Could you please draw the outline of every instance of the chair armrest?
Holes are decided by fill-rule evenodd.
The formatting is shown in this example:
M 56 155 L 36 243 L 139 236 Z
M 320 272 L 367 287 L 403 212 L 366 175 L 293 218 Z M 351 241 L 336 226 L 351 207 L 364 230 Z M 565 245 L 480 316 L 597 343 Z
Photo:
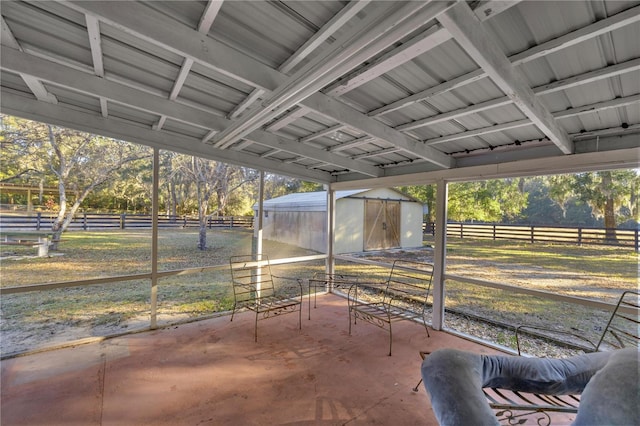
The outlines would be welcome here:
M 583 349 L 587 352 L 596 352 L 596 345 L 592 341 L 585 337 L 569 331 L 559 330 L 538 326 L 521 325 L 516 327 L 516 342 L 518 353 L 518 355 L 522 355 L 520 342 L 522 331 L 531 330 L 547 331 L 555 334 L 559 334 L 572 337 L 581 341 L 589 345 Z
M 347 294 L 348 303 L 351 307 L 355 304 L 366 304 L 366 302 L 360 301 L 358 298 L 358 294 L 359 288 L 375 289 L 379 291 L 386 291 L 388 283 L 386 282 L 361 282 L 353 283 L 350 287 Z
M 272 278 L 276 278 L 281 280 L 290 282 L 292 284 L 285 284 L 283 287 L 300 289 L 299 290 L 299 295 L 302 296 L 304 292 L 303 289 L 303 284 L 304 280 L 300 278 L 296 277 L 281 276 L 277 276 L 272 274 Z

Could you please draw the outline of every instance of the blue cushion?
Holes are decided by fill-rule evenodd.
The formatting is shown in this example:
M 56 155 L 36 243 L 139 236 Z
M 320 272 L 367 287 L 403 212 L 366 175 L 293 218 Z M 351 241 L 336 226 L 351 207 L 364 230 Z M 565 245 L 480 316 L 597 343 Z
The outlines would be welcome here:
M 428 356 L 422 364 L 422 375 L 425 387 L 430 396 L 434 414 L 441 425 L 494 425 L 498 422 L 482 391 L 482 387 L 491 387 L 543 394 L 577 394 L 585 392 L 575 424 L 609 424 L 609 419 L 620 418 L 628 423 L 610 423 L 615 424 L 633 424 L 638 422 L 638 406 L 640 402 L 638 395 L 638 351 L 634 348 L 615 351 L 585 354 L 563 359 L 534 358 L 500 355 L 483 355 L 451 349 L 441 349 Z M 609 397 L 617 402 L 604 403 Z M 593 414 L 592 410 L 597 410 L 597 416 Z M 596 418 L 595 423 L 587 422 Z M 595 400 L 602 401 L 598 405 Z

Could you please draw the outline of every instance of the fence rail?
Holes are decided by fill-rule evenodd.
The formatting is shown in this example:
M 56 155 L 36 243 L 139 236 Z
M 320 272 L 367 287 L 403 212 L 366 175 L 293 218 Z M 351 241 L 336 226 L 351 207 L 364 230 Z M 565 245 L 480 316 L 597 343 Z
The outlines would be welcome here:
M 580 245 L 585 244 L 629 247 L 638 252 L 639 248 L 639 229 L 616 229 L 581 227 L 560 227 L 493 224 L 476 224 L 451 222 L 447 224 L 447 237 L 460 238 L 476 238 L 497 240 L 502 239 L 526 241 L 532 243 L 564 243 Z M 425 233 L 435 235 L 435 223 L 424 223 L 423 229 Z
M 87 213 L 75 216 L 67 230 L 141 229 L 150 229 L 152 225 L 152 215 L 136 214 L 94 214 Z M 55 218 L 50 215 L 39 213 L 35 215 L 0 215 L 0 228 L 2 232 L 21 231 L 45 231 L 50 230 Z M 253 216 L 224 216 L 216 217 L 212 216 L 207 219 L 207 228 L 253 228 Z M 158 224 L 159 228 L 199 228 L 199 222 L 197 218 L 185 216 L 158 216 Z

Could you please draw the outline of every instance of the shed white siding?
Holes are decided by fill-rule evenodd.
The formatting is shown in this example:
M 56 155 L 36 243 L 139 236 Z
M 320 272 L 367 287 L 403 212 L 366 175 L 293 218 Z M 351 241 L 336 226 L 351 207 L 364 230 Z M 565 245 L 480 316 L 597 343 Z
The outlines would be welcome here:
M 365 234 L 365 200 L 388 200 L 400 203 L 400 247 L 418 247 L 422 245 L 422 204 L 399 192 L 391 189 L 340 191 L 336 192 L 336 216 L 334 253 L 360 252 L 366 249 Z M 326 192 L 315 192 L 313 193 L 291 194 L 264 202 L 263 238 L 278 241 L 325 253 L 327 245 Z M 253 208 L 257 215 L 257 205 Z

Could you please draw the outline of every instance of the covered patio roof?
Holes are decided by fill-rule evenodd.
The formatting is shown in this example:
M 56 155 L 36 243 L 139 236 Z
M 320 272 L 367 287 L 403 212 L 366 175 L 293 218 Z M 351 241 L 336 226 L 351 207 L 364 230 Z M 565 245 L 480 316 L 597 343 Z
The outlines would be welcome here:
M 333 189 L 368 188 L 406 184 L 632 167 L 639 165 L 640 95 L 640 3 L 636 1 L 473 1 L 469 2 L 323 1 L 90 1 L 2 1 L 1 112 L 156 147 L 332 185 Z

